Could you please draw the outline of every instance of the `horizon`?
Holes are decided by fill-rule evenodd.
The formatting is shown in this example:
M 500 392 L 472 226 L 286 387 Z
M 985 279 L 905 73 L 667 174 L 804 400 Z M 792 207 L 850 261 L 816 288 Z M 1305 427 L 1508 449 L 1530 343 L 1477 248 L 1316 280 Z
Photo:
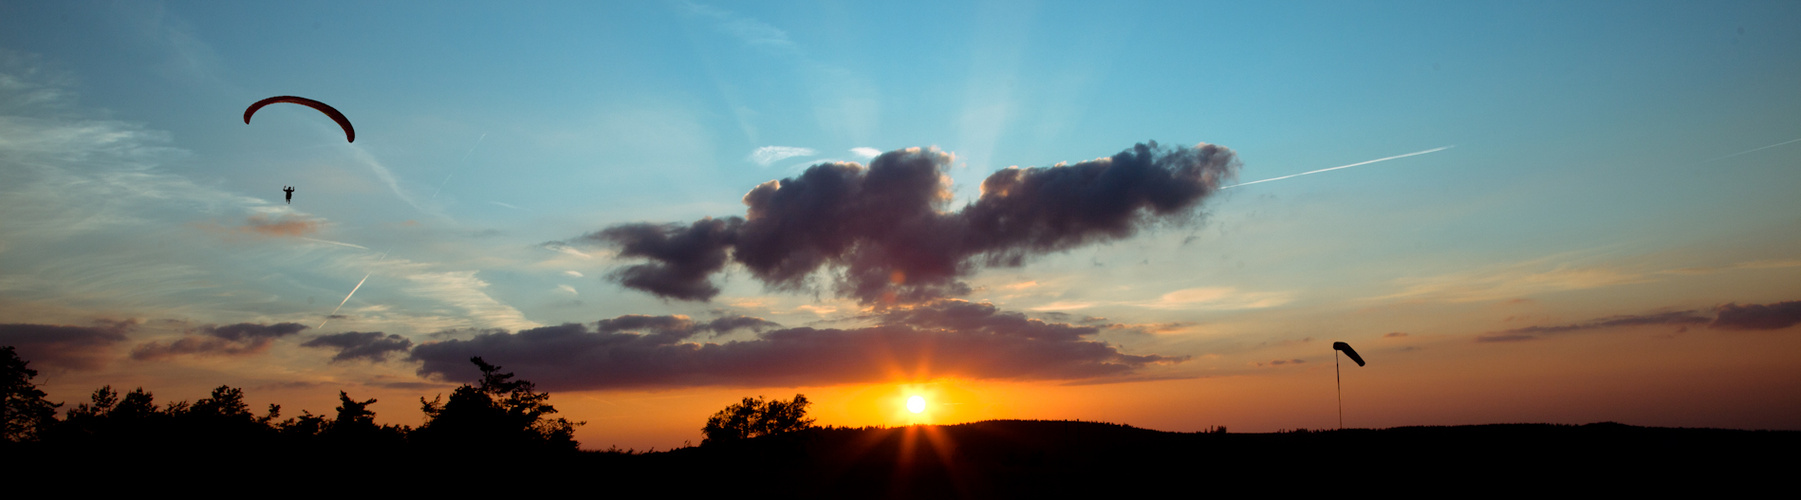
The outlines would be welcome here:
M 1537 423 L 1801 430 L 1801 309 L 1801 31 L 1801 3 L 1211 4 L 1151 1 L 1103 7 L 1055 3 L 672 2 L 475 5 L 320 3 L 298 13 L 271 5 L 59 2 L 0 5 L 0 298 L 0 339 L 40 372 L 35 382 L 66 410 L 100 387 L 149 389 L 162 402 L 199 399 L 221 384 L 242 388 L 251 406 L 329 413 L 340 389 L 370 405 L 380 423 L 419 425 L 419 402 L 473 380 L 476 355 L 547 391 L 585 449 L 668 449 L 699 437 L 708 416 L 745 397 L 806 395 L 820 426 L 951 424 L 999 419 L 1100 421 L 1170 432 L 1338 428 L 1334 341 L 1350 343 L 1369 363 L 1339 365 L 1345 428 Z M 244 111 L 272 95 L 317 99 L 354 123 L 354 140 L 326 113 L 290 102 Z

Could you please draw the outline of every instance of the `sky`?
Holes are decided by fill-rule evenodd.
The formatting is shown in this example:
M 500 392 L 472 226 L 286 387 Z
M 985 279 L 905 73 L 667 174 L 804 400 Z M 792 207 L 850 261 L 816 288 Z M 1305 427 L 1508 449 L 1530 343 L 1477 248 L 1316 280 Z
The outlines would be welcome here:
M 1100 420 L 1169 431 L 1329 428 L 1350 427 L 1536 422 L 1801 429 L 1801 233 L 1801 5 L 1793 2 L 1120 2 L 311 2 L 302 7 L 264 3 L 71 1 L 0 3 L 0 344 L 17 346 L 51 399 L 72 406 L 100 386 L 148 388 L 163 402 L 198 399 L 220 384 L 244 388 L 252 405 L 329 414 L 340 390 L 367 400 L 383 423 L 419 425 L 419 401 L 476 379 L 473 355 L 539 384 L 588 448 L 671 448 L 698 441 L 706 417 L 746 396 L 809 397 L 818 425 L 900 425 L 1008 418 Z M 278 94 L 321 100 L 354 122 L 354 143 L 322 112 L 275 103 L 244 124 L 244 107 Z M 1335 340 L 1353 345 L 1370 364 L 1356 367 L 1331 350 Z M 923 414 L 903 409 L 912 394 L 927 399 Z

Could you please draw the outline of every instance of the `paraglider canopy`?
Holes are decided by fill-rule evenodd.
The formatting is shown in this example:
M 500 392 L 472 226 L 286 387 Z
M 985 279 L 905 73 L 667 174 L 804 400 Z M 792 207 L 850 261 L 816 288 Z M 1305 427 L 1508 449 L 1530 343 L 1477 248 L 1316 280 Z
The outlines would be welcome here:
M 1346 342 L 1334 342 L 1333 349 L 1338 351 L 1342 351 L 1360 366 L 1365 366 L 1365 362 Z
M 345 132 L 348 142 L 354 142 L 355 134 L 353 127 L 347 117 L 333 107 L 315 100 L 294 96 L 277 96 L 258 101 L 249 106 L 245 111 L 243 117 L 245 123 L 249 124 L 253 115 L 261 108 L 270 104 L 279 103 L 292 103 L 311 107 L 325 114 L 337 123 Z

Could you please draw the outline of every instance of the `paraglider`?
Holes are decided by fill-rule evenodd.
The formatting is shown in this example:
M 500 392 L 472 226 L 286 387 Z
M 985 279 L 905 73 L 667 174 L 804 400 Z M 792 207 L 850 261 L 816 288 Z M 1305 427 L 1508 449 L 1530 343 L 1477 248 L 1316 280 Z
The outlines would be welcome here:
M 1365 361 L 1345 342 L 1334 342 L 1332 347 L 1335 351 L 1335 378 L 1337 382 L 1338 393 L 1339 425 L 1341 430 L 1343 427 L 1342 386 L 1342 377 L 1339 373 L 1339 368 L 1337 352 L 1343 352 L 1360 366 L 1365 366 Z
M 311 107 L 325 114 L 337 123 L 345 132 L 348 142 L 354 142 L 355 134 L 352 125 L 345 115 L 327 104 L 311 99 L 294 96 L 277 96 L 258 101 L 249 106 L 245 111 L 243 117 L 245 123 L 249 124 L 253 115 L 261 108 L 270 104 L 279 103 L 292 103 Z
M 286 202 L 291 205 L 292 195 L 296 188 L 289 186 L 284 186 L 283 190 L 286 195 Z

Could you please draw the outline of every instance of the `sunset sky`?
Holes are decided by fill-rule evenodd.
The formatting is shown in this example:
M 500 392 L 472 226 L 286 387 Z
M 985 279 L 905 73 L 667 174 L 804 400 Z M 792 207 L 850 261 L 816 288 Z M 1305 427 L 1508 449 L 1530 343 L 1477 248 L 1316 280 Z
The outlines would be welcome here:
M 198 399 L 220 384 L 242 387 L 252 405 L 331 414 L 339 389 L 366 400 L 384 423 L 419 425 L 419 401 L 474 380 L 476 355 L 548 390 L 585 448 L 667 448 L 698 441 L 707 416 L 745 396 L 808 397 L 820 425 L 896 425 L 1008 418 L 1100 420 L 1169 431 L 1336 428 L 1333 341 L 1349 342 L 1370 364 L 1342 366 L 1346 427 L 1540 422 L 1801 429 L 1801 2 L 716 2 L 0 2 L 0 345 L 16 345 L 52 399 L 73 406 L 101 385 L 152 390 L 160 402 Z M 354 143 L 324 114 L 293 104 L 273 104 L 243 123 L 246 105 L 277 94 L 303 96 L 332 104 L 356 125 Z M 1233 185 L 1366 162 L 1353 167 L 1241 186 Z M 906 412 L 909 395 L 925 397 L 925 413 Z

